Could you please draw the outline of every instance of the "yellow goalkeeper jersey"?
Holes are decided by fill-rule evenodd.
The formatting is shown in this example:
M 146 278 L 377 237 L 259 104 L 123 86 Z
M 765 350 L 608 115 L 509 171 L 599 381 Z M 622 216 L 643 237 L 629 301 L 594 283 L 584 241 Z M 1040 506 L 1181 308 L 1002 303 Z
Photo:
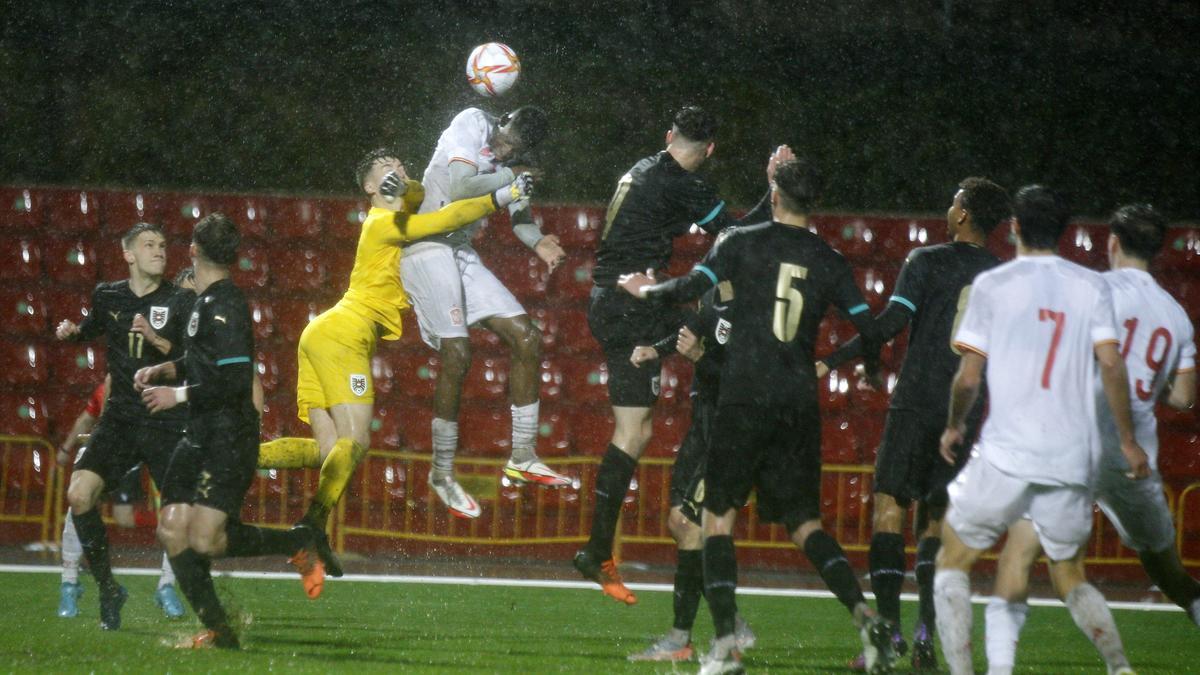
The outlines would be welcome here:
M 401 243 L 456 229 L 469 224 L 495 211 L 495 203 L 491 195 L 456 201 L 437 211 L 425 214 L 412 213 L 422 202 L 424 191 L 419 182 L 410 180 L 404 199 L 403 211 L 372 207 L 362 225 L 348 289 L 338 304 L 381 326 L 383 339 L 394 340 L 401 336 L 401 314 L 410 304 L 400 279 Z

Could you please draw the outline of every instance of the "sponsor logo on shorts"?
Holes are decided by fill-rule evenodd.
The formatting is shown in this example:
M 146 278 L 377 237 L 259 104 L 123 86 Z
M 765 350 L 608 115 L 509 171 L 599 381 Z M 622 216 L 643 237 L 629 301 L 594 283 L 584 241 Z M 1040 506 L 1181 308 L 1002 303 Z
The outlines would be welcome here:
M 715 331 L 715 337 L 718 343 L 722 345 L 727 343 L 731 333 L 732 325 L 728 320 L 721 318 L 723 319 L 719 319 Z
M 198 330 L 200 317 L 198 311 L 194 311 L 191 315 L 187 328 L 187 335 L 190 337 L 194 337 Z
M 355 395 L 360 397 L 364 395 L 367 389 L 367 376 L 363 374 L 350 374 L 350 389 Z
M 149 314 L 149 324 L 156 330 L 160 330 L 166 325 L 169 314 L 169 307 L 151 306 Z
M 456 306 L 449 309 L 449 316 L 452 326 L 464 326 L 464 321 L 463 312 L 461 307 Z
M 654 396 L 660 395 L 661 387 L 661 376 L 654 376 L 651 380 L 651 390 Z

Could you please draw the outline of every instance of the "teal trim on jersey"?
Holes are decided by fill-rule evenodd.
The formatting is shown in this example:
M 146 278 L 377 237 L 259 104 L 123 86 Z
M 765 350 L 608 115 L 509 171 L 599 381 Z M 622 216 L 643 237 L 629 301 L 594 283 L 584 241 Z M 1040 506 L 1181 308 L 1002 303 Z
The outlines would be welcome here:
M 698 227 L 706 224 L 715 218 L 725 206 L 725 202 L 721 201 L 713 209 L 710 213 L 701 220 L 700 220 L 695 223 Z
M 251 359 L 247 356 L 239 356 L 235 357 L 230 357 L 218 360 L 215 365 L 219 366 L 243 363 L 250 363 Z
M 909 300 L 901 296 L 897 295 L 893 295 L 890 299 L 891 302 L 896 302 L 905 306 L 915 313 L 916 309 L 915 304 Z
M 694 269 L 702 272 L 711 280 L 714 285 L 717 285 L 719 282 L 718 278 L 712 270 L 701 264 L 694 265 Z
M 866 311 L 869 309 L 868 305 L 864 303 L 849 309 L 848 312 L 849 315 L 856 315 Z

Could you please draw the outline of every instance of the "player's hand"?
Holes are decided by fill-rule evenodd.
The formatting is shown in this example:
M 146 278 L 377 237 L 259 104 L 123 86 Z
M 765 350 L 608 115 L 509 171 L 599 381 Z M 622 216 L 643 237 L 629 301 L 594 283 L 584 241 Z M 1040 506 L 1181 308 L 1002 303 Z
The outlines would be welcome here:
M 648 346 L 636 346 L 631 354 L 630 363 L 636 367 L 640 367 L 645 363 L 659 359 L 655 348 Z
M 1136 441 L 1121 442 L 1121 450 L 1130 468 L 1126 475 L 1129 479 L 1139 480 L 1144 479 L 1149 477 L 1151 473 L 1148 457 L 1145 452 Z
M 516 177 L 512 183 L 497 190 L 493 194 L 495 200 L 499 208 L 504 208 L 514 203 L 531 197 L 533 193 L 535 180 L 531 173 L 521 173 Z
M 826 365 L 824 361 L 817 361 L 815 364 L 815 370 L 817 379 L 821 379 L 825 377 L 829 374 L 831 370 L 828 365 Z
M 770 156 L 767 167 L 767 176 L 769 182 L 773 182 L 775 171 L 778 165 L 783 162 L 795 159 L 794 152 L 786 145 L 779 145 L 776 149 Z
M 141 313 L 135 315 L 131 325 L 131 332 L 142 334 L 147 343 L 158 349 L 157 343 L 159 339 L 157 334 L 148 321 Z
M 56 328 L 55 335 L 58 340 L 66 340 L 78 334 L 79 332 L 79 328 L 74 322 L 67 320 L 63 320 Z
M 382 179 L 379 186 L 379 194 L 390 202 L 404 195 L 407 189 L 407 184 L 403 179 L 400 174 L 394 171 L 389 171 Z
M 956 449 L 963 444 L 964 440 L 963 430 L 947 427 L 941 436 L 939 452 L 944 461 L 948 464 L 955 465 L 957 458 Z
M 855 367 L 855 373 L 858 378 L 856 389 L 860 391 L 885 391 L 886 387 L 881 371 L 877 370 L 873 373 L 868 373 L 864 365 L 860 364 Z
M 153 366 L 144 367 L 135 372 L 133 380 L 134 390 L 140 392 L 145 390 L 150 387 L 153 383 L 163 380 L 172 380 L 176 379 L 176 370 L 174 362 L 167 361 Z
M 178 401 L 175 387 L 159 386 L 154 386 L 146 389 L 142 391 L 142 399 L 148 410 L 152 413 L 156 413 L 171 409 L 178 405 Z
M 635 297 L 641 299 L 645 299 L 645 288 L 656 283 L 653 269 L 649 269 L 644 273 L 638 273 L 621 275 L 618 280 L 618 286 Z
M 705 351 L 703 343 L 687 326 L 682 326 L 679 330 L 677 339 L 676 348 L 677 352 L 686 358 L 693 362 L 698 362 L 703 356 Z
M 533 249 L 541 260 L 547 264 L 551 273 L 565 260 L 566 254 L 563 248 L 561 247 L 559 238 L 553 234 L 542 236 Z

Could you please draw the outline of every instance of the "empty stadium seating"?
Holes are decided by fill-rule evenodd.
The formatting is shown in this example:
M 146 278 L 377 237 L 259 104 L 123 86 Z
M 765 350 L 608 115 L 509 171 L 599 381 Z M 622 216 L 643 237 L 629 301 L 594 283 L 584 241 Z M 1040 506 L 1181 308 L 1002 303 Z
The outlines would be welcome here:
M 50 380 L 50 372 L 46 348 L 35 342 L 20 342 L 0 341 L 0 382 L 7 386 L 24 389 L 43 385 Z
M 0 238 L 0 283 L 35 284 L 40 282 L 42 275 L 42 249 L 38 240 L 32 237 L 6 236 Z

